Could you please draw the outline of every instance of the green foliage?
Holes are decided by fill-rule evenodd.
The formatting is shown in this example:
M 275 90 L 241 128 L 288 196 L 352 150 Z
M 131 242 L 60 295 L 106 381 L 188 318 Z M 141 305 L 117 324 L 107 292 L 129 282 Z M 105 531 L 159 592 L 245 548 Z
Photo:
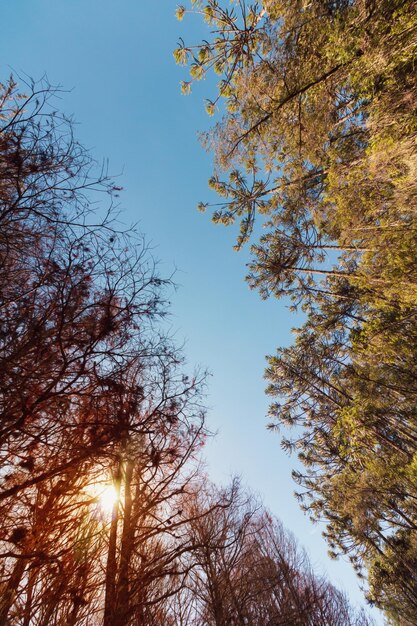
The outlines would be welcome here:
M 240 221 L 237 249 L 252 239 L 248 281 L 264 298 L 290 296 L 294 310 L 301 307 L 308 319 L 297 333 L 294 345 L 269 358 L 267 393 L 279 400 L 271 405 L 272 424 L 296 425 L 296 436 L 282 445 L 297 451 L 307 470 L 295 476 L 303 489 L 304 508 L 316 519 L 325 519 L 331 552 L 348 554 L 358 572 L 369 571 L 369 597 L 397 623 L 412 624 L 417 611 L 417 455 L 417 226 L 416 219 L 417 175 L 417 92 L 415 79 L 417 14 L 412 0 L 291 2 L 287 0 L 265 0 L 264 7 L 209 1 L 212 36 L 200 46 L 205 52 L 199 63 L 221 76 L 214 104 L 225 97 L 225 116 L 205 138 L 206 145 L 214 145 L 217 174 L 209 183 L 222 200 L 213 213 L 213 221 L 225 225 Z M 265 227 L 259 241 L 252 240 L 255 218 Z
M 208 115 L 213 116 L 215 113 L 215 104 L 213 103 L 214 102 L 208 101 L 206 103 L 206 111 Z
M 191 83 L 186 81 L 182 81 L 181 86 L 181 93 L 184 95 L 188 95 L 191 91 Z
M 186 65 L 188 61 L 188 52 L 186 48 L 182 46 L 174 50 L 173 55 L 175 60 L 177 64 Z
M 185 7 L 183 5 L 179 5 L 176 10 L 175 14 L 177 19 L 180 21 L 182 21 L 184 17 L 184 15 L 186 11 Z

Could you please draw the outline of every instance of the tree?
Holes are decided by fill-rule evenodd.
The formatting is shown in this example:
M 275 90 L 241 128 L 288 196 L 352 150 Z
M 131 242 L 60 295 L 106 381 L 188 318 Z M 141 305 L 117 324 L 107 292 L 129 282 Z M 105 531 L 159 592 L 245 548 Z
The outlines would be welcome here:
M 175 549 L 158 554 L 159 537 L 169 535 L 163 518 L 156 524 L 156 516 L 164 516 L 180 487 L 180 474 L 184 471 L 182 487 L 186 486 L 185 464 L 194 454 L 204 437 L 201 395 L 204 374 L 190 379 L 178 372 L 184 358 L 156 322 L 167 313 L 162 288 L 170 282 L 159 277 L 142 237 L 117 228 L 117 217 L 112 206 L 117 189 L 102 168 L 95 177 L 96 165 L 73 137 L 71 122 L 52 108 L 56 91 L 46 83 L 28 85 L 30 96 L 20 96 L 13 80 L 1 88 L 0 166 L 3 173 L 0 194 L 1 399 L 0 444 L 3 485 L 0 495 L 1 520 L 0 623 L 79 624 L 104 610 L 106 622 L 128 623 L 144 589 L 133 592 L 132 562 L 139 573 L 138 541 L 155 542 L 152 568 L 175 561 Z M 112 478 L 124 500 L 123 514 L 116 504 L 109 529 L 94 517 L 97 497 L 89 492 L 90 487 Z M 100 191 L 110 200 L 101 217 L 93 202 Z M 140 519 L 147 531 L 137 527 Z M 104 580 L 101 567 L 108 569 Z
M 3 89 L 2 168 L 7 174 L 2 178 L 1 225 L 1 270 L 2 412 L 0 441 L 7 453 L 7 486 L 0 494 L 2 500 L 64 468 L 72 461 L 64 452 L 56 456 L 57 467 L 38 471 L 36 460 L 42 461 L 42 436 L 48 428 L 47 453 L 59 445 L 65 428 L 69 444 L 74 440 L 71 434 L 83 428 L 81 448 L 77 439 L 76 463 L 106 442 L 106 433 L 92 441 L 89 432 L 99 419 L 95 411 L 104 407 L 95 405 L 96 399 L 114 372 L 119 373 L 132 359 L 132 347 L 137 339 L 145 358 L 148 347 L 147 329 L 151 321 L 164 313 L 160 287 L 164 283 L 157 275 L 142 239 L 132 239 L 132 249 L 126 250 L 128 233 L 116 233 L 114 217 L 108 210 L 98 223 L 89 223 L 92 199 L 88 194 L 96 189 L 112 197 L 116 189 L 103 172 L 93 178 L 93 161 L 73 139 L 70 121 L 59 116 L 50 106 L 54 93 L 48 85 L 42 85 L 24 100 L 15 92 L 16 85 L 12 82 Z
M 176 592 L 176 586 L 170 581 L 178 576 L 178 560 L 188 543 L 183 531 L 184 521 L 181 504 L 182 495 L 196 472 L 191 465 L 205 438 L 204 411 L 201 405 L 200 390 L 204 378 L 189 378 L 177 374 L 178 362 L 169 362 L 165 359 L 158 363 L 147 384 L 142 379 L 141 390 L 145 391 L 143 402 L 131 411 L 124 414 L 126 421 L 124 438 L 113 461 L 113 485 L 119 496 L 113 506 L 106 563 L 104 624 L 126 626 L 134 619 L 144 624 L 152 622 L 148 614 L 164 598 Z M 137 385 L 137 375 L 133 379 Z
M 314 573 L 306 555 L 298 546 L 293 536 L 252 497 L 243 491 L 236 479 L 229 487 L 222 489 L 211 486 L 196 490 L 193 498 L 188 500 L 189 531 L 193 547 L 188 556 L 191 567 L 186 587 L 182 589 L 174 608 L 174 624 L 181 623 L 184 613 L 184 605 L 190 613 L 184 619 L 186 624 L 225 626 L 229 624 L 259 626 L 292 624 L 302 626 L 365 626 L 371 623 L 363 613 L 356 614 L 343 595 L 327 581 Z
M 413 2 L 314 1 L 309 3 L 268 0 L 263 4 L 192 2 L 195 11 L 202 13 L 213 33 L 201 45 L 187 46 L 182 40 L 174 55 L 179 63 L 190 64 L 191 78 L 184 90 L 212 69 L 220 75 L 218 95 L 208 103 L 208 112 L 213 114 L 225 97 L 224 117 L 203 139 L 215 152 L 216 171 L 209 184 L 221 196 L 220 204 L 213 212 L 213 222 L 225 224 L 240 221 L 237 249 L 252 238 L 248 280 L 251 287 L 259 289 L 262 297 L 290 295 L 295 310 L 300 306 L 308 318 L 293 346 L 270 357 L 267 371 L 268 393 L 277 398 L 270 410 L 272 421 L 297 426 L 295 439 L 282 442 L 289 449 L 296 449 L 308 469 L 296 475 L 305 495 L 305 506 L 313 516 L 328 521 L 327 535 L 333 552 L 338 549 L 350 555 L 356 567 L 369 569 L 370 599 L 405 621 L 416 612 L 415 539 L 417 514 L 415 460 L 417 427 L 415 409 L 416 262 L 415 183 L 415 73 L 416 17 Z M 264 234 L 253 242 L 255 218 L 264 225 Z M 181 19 L 188 10 L 181 6 L 178 15 Z

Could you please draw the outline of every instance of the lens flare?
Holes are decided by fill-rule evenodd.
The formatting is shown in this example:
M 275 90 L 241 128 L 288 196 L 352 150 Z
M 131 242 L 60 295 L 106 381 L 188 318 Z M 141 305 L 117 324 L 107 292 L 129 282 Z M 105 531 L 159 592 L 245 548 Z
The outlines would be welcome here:
M 99 505 L 102 511 L 106 513 L 111 513 L 113 509 L 114 505 L 118 499 L 118 495 L 113 485 L 108 485 L 99 493 L 98 498 Z

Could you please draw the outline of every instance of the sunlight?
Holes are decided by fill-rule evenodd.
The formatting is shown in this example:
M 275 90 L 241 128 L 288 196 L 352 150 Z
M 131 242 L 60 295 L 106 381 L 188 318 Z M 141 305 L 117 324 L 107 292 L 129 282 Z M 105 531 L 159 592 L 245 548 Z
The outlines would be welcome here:
M 101 478 L 101 479 L 91 483 L 86 487 L 86 493 L 92 500 L 96 513 L 101 512 L 100 517 L 107 517 L 112 511 L 114 505 L 120 497 L 117 492 L 113 484 L 106 479 Z
M 118 499 L 118 495 L 113 485 L 106 485 L 103 490 L 99 493 L 98 498 L 99 505 L 102 511 L 106 513 L 111 513 L 114 505 Z

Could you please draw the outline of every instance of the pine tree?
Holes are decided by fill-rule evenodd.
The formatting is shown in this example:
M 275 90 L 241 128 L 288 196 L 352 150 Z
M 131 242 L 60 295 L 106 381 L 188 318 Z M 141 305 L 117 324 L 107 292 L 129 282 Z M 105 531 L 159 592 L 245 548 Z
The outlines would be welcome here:
M 290 449 L 297 449 L 307 471 L 296 475 L 304 494 L 304 506 L 315 517 L 327 520 L 331 550 L 349 554 L 358 570 L 369 569 L 370 599 L 405 621 L 415 615 L 417 597 L 416 560 L 417 488 L 415 465 L 417 427 L 415 407 L 416 266 L 416 86 L 415 82 L 416 14 L 413 1 L 311 1 L 265 0 L 264 6 L 212 1 L 192 3 L 195 11 L 202 12 L 212 33 L 201 45 L 188 46 L 181 41 L 175 55 L 178 62 L 191 65 L 191 83 L 212 69 L 220 75 L 218 94 L 208 105 L 213 114 L 224 97 L 224 115 L 204 141 L 215 151 L 216 172 L 209 184 L 220 195 L 220 206 L 213 211 L 213 222 L 226 224 L 240 221 L 237 249 L 251 239 L 251 258 L 247 280 L 263 296 L 291 296 L 294 310 L 300 306 L 308 318 L 292 346 L 268 358 L 268 393 L 277 398 L 270 410 L 272 425 L 282 423 L 297 427 L 295 439 L 282 442 Z M 254 220 L 261 222 L 264 234 L 255 240 Z

